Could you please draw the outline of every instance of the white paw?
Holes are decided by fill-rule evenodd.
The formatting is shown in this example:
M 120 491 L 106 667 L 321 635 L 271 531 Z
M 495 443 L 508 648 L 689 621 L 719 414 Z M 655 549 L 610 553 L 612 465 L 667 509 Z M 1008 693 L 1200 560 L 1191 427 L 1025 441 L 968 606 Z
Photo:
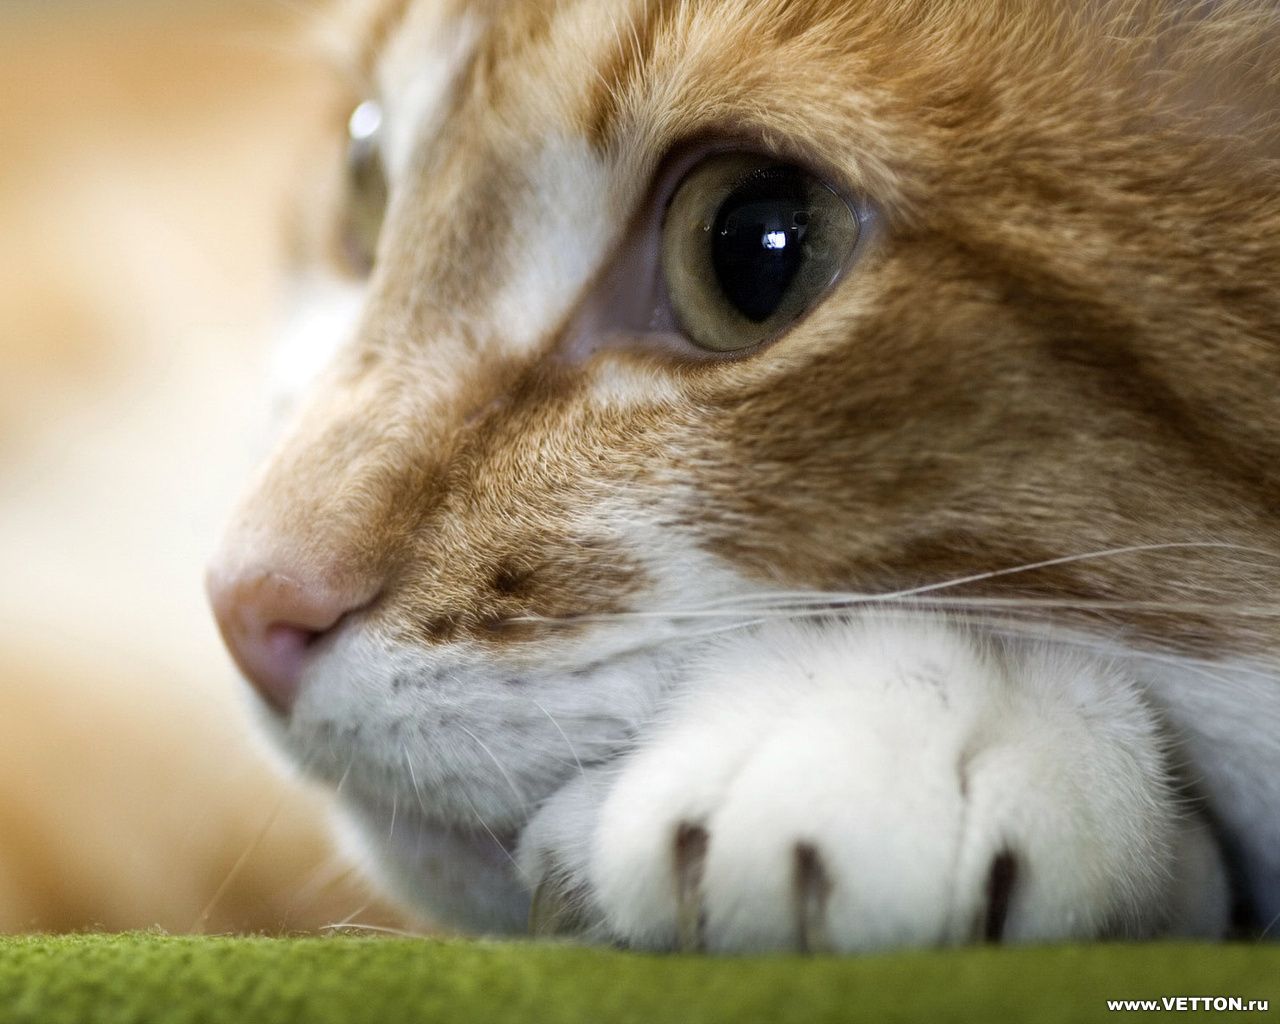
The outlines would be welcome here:
M 556 796 L 528 826 L 519 855 L 529 884 L 541 884 L 538 913 L 612 940 L 653 948 L 866 950 L 911 945 L 1219 932 L 1225 927 L 1226 887 L 1216 851 L 1201 827 L 1182 818 L 1166 778 L 1160 739 L 1151 714 L 1123 673 L 1094 660 L 1039 648 L 985 645 L 944 626 L 874 620 L 823 627 L 778 626 L 726 647 L 700 667 L 686 693 L 636 753 L 615 769 L 583 776 Z

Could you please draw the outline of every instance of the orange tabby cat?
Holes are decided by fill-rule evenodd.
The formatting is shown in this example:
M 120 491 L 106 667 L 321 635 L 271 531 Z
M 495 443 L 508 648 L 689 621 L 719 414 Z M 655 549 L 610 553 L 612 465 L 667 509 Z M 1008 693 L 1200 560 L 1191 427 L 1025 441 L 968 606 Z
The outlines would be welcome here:
M 849 0 L 384 0 L 356 5 L 344 194 L 313 234 L 302 278 L 310 303 L 285 347 L 297 409 L 210 571 L 210 591 L 224 636 L 283 743 L 308 773 L 333 784 L 400 895 L 436 918 L 482 932 L 542 928 L 645 947 L 872 949 L 899 945 L 1226 933 L 1233 901 L 1263 924 L 1280 912 L 1280 397 L 1280 14 L 1265 0 L 996 0 L 959 4 Z M 343 193 L 336 138 L 328 190 Z

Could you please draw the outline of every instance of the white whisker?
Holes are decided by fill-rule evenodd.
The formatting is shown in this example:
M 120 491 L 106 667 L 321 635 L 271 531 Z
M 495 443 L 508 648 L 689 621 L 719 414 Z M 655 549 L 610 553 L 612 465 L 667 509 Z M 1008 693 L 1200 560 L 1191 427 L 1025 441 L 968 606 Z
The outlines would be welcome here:
M 527 796 L 518 788 L 504 765 L 482 741 L 470 729 L 458 722 L 456 727 L 475 742 L 489 758 L 497 768 L 516 798 L 519 806 L 526 806 L 528 802 Z
M 352 923 L 348 921 L 322 926 L 322 931 L 333 932 L 345 932 L 349 931 L 387 934 L 405 938 L 422 938 L 426 933 L 413 931 L 386 926 L 361 923 Z
M 1221 550 L 1279 558 L 1274 552 L 1222 542 L 1172 542 L 1160 544 L 1132 545 L 1059 557 L 898 590 L 878 593 L 802 591 L 772 591 L 714 599 L 708 602 L 662 610 L 591 614 L 562 618 L 533 615 L 521 616 L 512 621 L 548 625 L 637 620 L 665 620 L 672 621 L 731 617 L 744 614 L 765 617 L 820 617 L 844 608 L 868 605 L 914 603 L 916 607 L 942 609 L 962 607 L 976 607 L 1080 611 L 1147 612 L 1218 615 L 1229 613 L 1240 617 L 1263 618 L 1280 617 L 1280 604 L 1174 601 L 1128 601 L 1107 599 L 958 597 L 930 596 L 949 589 L 1057 566 L 1133 554 L 1181 550 Z
M 463 790 L 461 794 L 468 805 L 475 819 L 482 829 L 490 838 L 516 870 L 518 875 L 520 866 L 505 845 L 483 818 L 467 793 Z
M 1258 940 L 1261 941 L 1266 939 L 1271 931 L 1280 923 L 1280 914 L 1277 914 L 1262 930 L 1258 936 Z
M 1196 614 L 1217 615 L 1228 613 L 1241 618 L 1280 618 L 1280 605 L 1192 601 L 1139 601 L 1112 599 L 1062 598 L 939 597 L 918 598 L 914 595 L 886 594 L 882 595 L 824 595 L 806 603 L 795 602 L 754 608 L 698 609 L 681 609 L 592 614 L 565 619 L 534 616 L 523 616 L 513 621 L 551 625 L 638 620 L 671 620 L 723 619 L 751 615 L 754 622 L 774 618 L 817 618 L 828 617 L 842 610 L 862 606 L 894 606 L 938 610 L 970 608 Z
M 401 744 L 402 751 L 409 774 L 413 790 L 420 808 L 424 815 L 429 817 L 423 798 L 407 745 Z
M 341 921 L 322 926 L 320 930 L 343 928 L 351 924 L 355 918 L 365 911 L 368 907 L 370 903 L 366 902 L 354 910 Z
M 580 775 L 586 776 L 584 767 L 572 742 L 559 723 L 543 705 L 531 696 L 526 695 L 529 700 L 545 715 L 560 735 L 569 749 Z

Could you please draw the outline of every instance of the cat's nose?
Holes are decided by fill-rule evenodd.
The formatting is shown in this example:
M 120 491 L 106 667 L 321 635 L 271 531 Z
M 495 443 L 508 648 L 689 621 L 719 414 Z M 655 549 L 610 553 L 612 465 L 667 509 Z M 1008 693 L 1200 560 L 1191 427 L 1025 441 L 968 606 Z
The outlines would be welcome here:
M 368 596 L 345 592 L 295 574 L 262 569 L 231 573 L 213 567 L 207 575 L 206 586 L 222 637 L 240 670 L 268 704 L 283 714 L 289 712 L 296 699 L 312 646 L 321 637 L 335 627 L 344 616 L 367 603 Z

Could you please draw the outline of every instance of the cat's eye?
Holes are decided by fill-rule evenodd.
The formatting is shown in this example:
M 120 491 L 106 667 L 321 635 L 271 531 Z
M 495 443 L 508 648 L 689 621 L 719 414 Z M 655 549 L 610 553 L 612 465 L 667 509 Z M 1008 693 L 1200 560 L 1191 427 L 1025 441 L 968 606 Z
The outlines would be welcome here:
M 849 203 L 815 175 L 800 167 L 757 155 L 730 153 L 713 155 L 696 166 L 677 187 L 663 225 L 662 264 L 672 308 L 683 334 L 704 349 L 723 352 L 742 350 L 778 335 L 817 304 L 848 264 L 859 236 L 859 218 Z
M 346 196 L 340 233 L 343 260 L 353 272 L 360 276 L 367 275 L 372 269 L 386 211 L 388 188 L 381 155 L 381 140 L 383 117 L 382 106 L 375 101 L 366 101 L 355 108 L 348 121 L 348 136 L 345 160 L 345 182 Z

